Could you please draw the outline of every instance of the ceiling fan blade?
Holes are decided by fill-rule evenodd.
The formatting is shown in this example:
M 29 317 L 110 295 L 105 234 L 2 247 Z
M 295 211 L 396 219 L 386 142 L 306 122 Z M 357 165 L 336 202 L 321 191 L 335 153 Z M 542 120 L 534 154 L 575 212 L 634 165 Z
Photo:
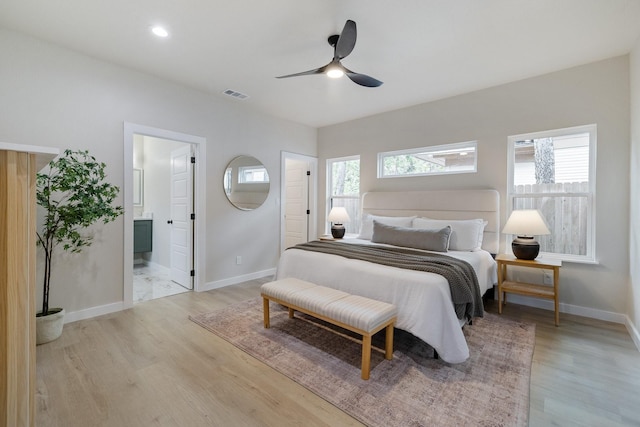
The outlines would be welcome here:
M 350 70 L 343 66 L 345 73 L 349 79 L 353 81 L 353 82 L 362 86 L 371 87 L 377 87 L 382 86 L 383 82 L 364 74 L 356 73 Z
M 342 59 L 349 55 L 353 50 L 355 46 L 357 35 L 356 23 L 351 20 L 347 20 L 343 29 L 339 37 L 335 47 L 334 59 Z
M 286 78 L 300 76 L 308 75 L 321 74 L 325 72 L 326 66 L 324 66 L 317 69 L 301 72 L 287 75 L 279 76 L 275 77 L 279 79 L 282 78 Z

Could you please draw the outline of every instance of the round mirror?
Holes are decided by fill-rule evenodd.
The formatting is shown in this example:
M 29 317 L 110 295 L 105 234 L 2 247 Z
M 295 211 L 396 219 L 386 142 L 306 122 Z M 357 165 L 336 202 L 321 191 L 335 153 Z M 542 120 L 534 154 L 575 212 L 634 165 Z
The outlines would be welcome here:
M 267 198 L 270 188 L 269 176 L 265 166 L 260 161 L 253 157 L 249 156 L 238 156 L 228 164 L 224 174 L 223 183 L 225 193 L 229 201 L 237 208 L 243 210 L 252 210 L 261 206 Z

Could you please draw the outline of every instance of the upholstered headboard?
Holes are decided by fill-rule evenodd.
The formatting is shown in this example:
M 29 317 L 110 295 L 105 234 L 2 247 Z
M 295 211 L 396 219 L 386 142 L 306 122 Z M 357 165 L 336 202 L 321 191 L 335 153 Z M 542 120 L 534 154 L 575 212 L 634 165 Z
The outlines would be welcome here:
M 362 197 L 362 213 L 367 214 L 389 216 L 411 216 L 426 217 L 434 219 L 449 219 L 456 220 L 481 218 L 488 222 L 484 230 L 482 249 L 494 254 L 499 250 L 500 224 L 500 206 L 499 193 L 492 189 L 482 189 L 480 190 L 442 190 L 391 192 L 367 192 Z

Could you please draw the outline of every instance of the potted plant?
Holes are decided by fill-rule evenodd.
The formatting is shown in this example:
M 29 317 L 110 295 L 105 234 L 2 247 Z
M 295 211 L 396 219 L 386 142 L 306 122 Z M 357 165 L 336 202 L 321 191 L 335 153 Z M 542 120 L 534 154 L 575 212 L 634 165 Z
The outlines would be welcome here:
M 43 299 L 42 311 L 36 314 L 36 343 L 40 344 L 57 339 L 62 332 L 64 308 L 49 308 L 49 301 L 53 255 L 55 247 L 62 245 L 63 249 L 72 253 L 79 253 L 86 247 L 91 246 L 93 235 L 81 233 L 84 229 L 99 221 L 105 224 L 114 220 L 123 213 L 123 207 L 112 205 L 119 192 L 119 188 L 105 181 L 105 163 L 100 163 L 86 151 L 74 151 L 67 149 L 62 156 L 50 161 L 48 172 L 37 174 L 37 204 L 46 210 L 41 229 L 37 232 L 38 244 L 43 248 L 45 257 L 44 268 Z

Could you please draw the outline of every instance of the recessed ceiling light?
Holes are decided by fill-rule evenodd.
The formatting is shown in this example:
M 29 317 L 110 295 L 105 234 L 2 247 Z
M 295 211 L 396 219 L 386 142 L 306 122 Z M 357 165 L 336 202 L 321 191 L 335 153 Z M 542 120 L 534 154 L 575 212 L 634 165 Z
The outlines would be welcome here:
M 164 27 L 160 26 L 153 26 L 151 29 L 152 33 L 157 36 L 163 38 L 164 38 L 168 37 L 169 33 L 168 32 Z

